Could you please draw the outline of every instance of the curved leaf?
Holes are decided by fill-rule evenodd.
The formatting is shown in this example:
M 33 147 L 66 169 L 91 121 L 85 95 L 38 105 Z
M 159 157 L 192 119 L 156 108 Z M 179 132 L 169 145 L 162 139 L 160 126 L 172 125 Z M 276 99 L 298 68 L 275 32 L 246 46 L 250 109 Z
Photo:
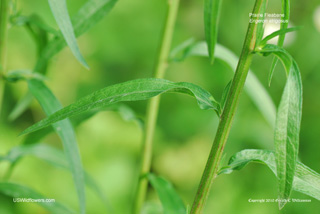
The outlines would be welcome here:
M 248 163 L 252 162 L 256 162 L 264 164 L 268 166 L 272 171 L 277 176 L 276 163 L 274 152 L 265 150 L 246 149 L 248 150 L 243 150 L 237 153 L 230 158 L 228 166 L 220 168 L 219 174 L 228 174 L 235 170 L 239 170 L 245 167 Z M 301 162 L 297 162 L 296 170 L 293 183 L 293 190 L 297 191 L 310 196 L 320 201 L 320 174 L 311 169 L 302 163 Z
M 4 156 L 0 156 L 0 161 L 8 161 L 12 164 L 16 164 L 20 159 L 26 156 L 33 156 L 47 162 L 55 167 L 61 168 L 63 169 L 70 170 L 70 168 L 66 158 L 63 152 L 51 146 L 44 144 L 36 144 L 32 145 L 23 145 L 14 147 Z M 106 207 L 107 211 L 112 210 L 110 204 L 105 195 L 101 190 L 101 189 L 96 183 L 92 177 L 86 172 L 84 172 L 84 176 L 87 186 L 93 190 L 96 194 L 103 202 Z
M 88 0 L 80 9 L 76 15 L 72 18 L 72 22 L 74 30 L 75 36 L 78 37 L 88 30 L 93 26 L 99 22 L 104 16 L 108 14 L 118 0 Z M 43 69 L 49 59 L 61 50 L 66 46 L 65 40 L 60 36 L 49 43 L 38 60 L 36 66 L 34 70 L 38 72 L 43 72 Z
M 147 177 L 153 187 L 156 191 L 159 197 L 162 204 L 164 210 L 164 214 L 186 214 L 186 209 L 184 203 L 176 192 L 174 188 L 171 183 L 170 183 L 166 180 L 151 173 L 147 174 Z
M 82 65 L 88 69 L 89 67 L 80 52 L 76 39 L 71 21 L 68 13 L 66 0 L 48 0 L 51 10 L 59 27 L 64 38 L 66 42 L 70 48 L 73 54 L 76 58 Z
M 220 12 L 221 0 L 205 0 L 204 7 L 204 17 L 205 35 L 208 47 L 209 58 L 212 64 L 214 59 L 215 46 L 217 42 L 218 32 L 218 28 L 219 16 Z
M 71 123 L 68 119 L 61 121 L 56 123 L 52 125 L 56 132 L 59 136 L 63 144 L 64 151 L 68 161 L 73 177 L 78 196 L 80 208 L 80 213 L 85 213 L 86 201 L 85 193 L 84 176 L 81 160 L 79 149 L 77 143 L 76 137 Z M 52 114 L 62 108 L 61 104 L 59 102 L 49 89 L 45 86 L 43 82 L 34 79 L 28 81 L 29 89 L 38 101 L 47 115 Z
M 250 69 L 248 75 L 247 80 L 245 84 L 245 89 L 251 99 L 255 104 L 258 108 L 268 123 L 273 127 L 275 122 L 276 114 L 276 108 L 271 98 L 266 90 L 262 85 L 258 79 Z M 190 56 L 201 56 L 208 57 L 208 53 L 207 46 L 205 42 L 199 42 L 186 47 L 178 46 L 175 50 L 176 54 L 171 56 L 173 61 L 181 61 Z M 228 49 L 223 46 L 219 44 L 216 44 L 215 57 L 220 59 L 227 63 L 231 67 L 233 71 L 235 71 L 238 63 L 238 57 Z M 183 52 L 182 57 L 177 57 L 179 51 Z
M 299 147 L 299 137 L 302 113 L 302 83 L 299 69 L 297 64 L 287 52 L 282 48 L 275 45 L 267 45 L 260 50 L 260 53 L 272 53 L 278 57 L 283 63 L 289 73 L 279 106 L 277 114 L 275 132 L 275 146 L 277 165 L 277 171 L 279 187 L 279 195 L 280 199 L 285 199 L 279 201 L 279 206 L 281 210 L 287 202 L 284 200 L 289 198 L 293 183 L 297 160 Z
M 259 46 L 265 46 L 269 40 L 273 39 L 273 38 L 278 36 L 281 35 L 292 32 L 296 31 L 301 29 L 303 27 L 298 26 L 296 27 L 281 29 L 272 33 L 264 38 L 263 38 L 259 44 Z
M 220 108 L 219 103 L 215 101 L 211 94 L 198 86 L 193 84 L 184 82 L 176 83 L 163 79 L 149 78 L 147 79 L 138 79 L 114 85 L 105 88 L 97 91 L 62 109 L 49 116 L 45 119 L 24 130 L 21 134 L 26 134 L 43 128 L 66 118 L 94 109 L 100 109 L 115 103 L 126 101 L 134 101 L 145 100 L 166 92 L 176 92 L 191 95 L 195 97 L 201 109 L 213 109 L 220 114 Z
M 46 197 L 28 187 L 13 183 L 1 182 L 0 183 L 0 192 L 8 196 L 15 198 L 25 198 L 30 199 L 28 198 L 35 199 L 47 199 Z M 52 213 L 63 213 L 67 214 L 72 213 L 76 213 L 65 206 L 57 202 L 37 202 L 37 203 Z
M 281 0 L 282 7 L 281 8 L 281 14 L 284 14 L 283 18 L 282 16 L 281 19 L 280 30 L 286 29 L 287 28 L 289 24 L 290 12 L 290 0 Z M 271 84 L 271 83 L 275 68 L 277 64 L 278 60 L 277 58 L 274 58 L 272 64 L 268 79 L 269 87 Z M 278 45 L 280 47 L 282 47 L 284 43 L 285 38 L 285 34 L 281 34 L 280 36 L 279 34 Z

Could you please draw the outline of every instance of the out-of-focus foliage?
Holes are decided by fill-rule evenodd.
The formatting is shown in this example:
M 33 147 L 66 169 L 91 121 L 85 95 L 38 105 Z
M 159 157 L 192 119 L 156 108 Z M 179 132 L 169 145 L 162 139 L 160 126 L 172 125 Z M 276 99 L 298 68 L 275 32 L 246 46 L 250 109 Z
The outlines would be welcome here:
M 108 16 L 86 33 L 79 37 L 78 42 L 82 54 L 90 67 L 90 72 L 81 66 L 67 47 L 52 59 L 48 69 L 48 86 L 65 106 L 92 92 L 110 85 L 138 78 L 149 78 L 154 65 L 165 13 L 165 5 L 163 1 L 137 1 L 123 0 L 118 2 Z M 160 112 L 155 141 L 152 171 L 172 182 L 185 204 L 191 204 L 211 146 L 218 120 L 213 112 L 200 110 L 194 101 L 187 96 L 175 95 L 163 95 L 160 107 Z M 84 167 L 97 182 L 109 199 L 112 206 L 116 213 L 129 213 L 132 196 L 137 177 L 141 140 L 141 129 L 137 123 L 124 121 L 117 112 L 106 111 L 97 114 L 78 126 L 76 131 Z M 320 3 L 316 1 L 305 1 L 291 0 L 291 26 L 303 26 L 302 30 L 288 34 L 284 46 L 297 62 L 300 68 L 304 87 L 302 119 L 300 141 L 300 161 L 314 170 L 320 172 L 319 142 L 320 100 L 316 97 L 320 92 L 320 64 L 319 60 L 320 34 L 317 28 L 320 22 L 314 14 Z M 267 168 L 250 165 L 244 169 L 228 175 L 221 175 L 215 180 L 205 212 L 210 214 L 213 209 L 217 213 L 254 213 L 269 214 L 277 210 L 277 203 L 249 203 L 248 199 L 277 198 L 276 178 Z M 31 187 L 47 197 L 56 199 L 74 209 L 78 206 L 77 198 L 72 178 L 69 172 L 52 167 L 45 162 L 33 157 L 27 157 L 16 166 L 9 180 Z M 273 130 L 244 91 L 225 151 L 226 155 L 225 160 L 235 153 L 243 149 L 273 149 Z M 214 97 L 221 97 L 225 86 L 230 80 L 233 74 L 228 66 L 218 59 L 210 66 L 207 59 L 194 57 L 186 59 L 183 63 L 173 63 L 168 70 L 167 79 L 176 82 L 186 81 L 199 85 L 213 94 Z M 21 143 L 25 137 L 16 137 L 20 132 L 45 116 L 38 104 L 33 102 L 30 109 L 14 122 L 9 122 L 7 116 L 18 100 L 26 94 L 27 86 L 24 82 L 7 84 L 4 107 L 0 127 L 0 154 L 4 155 L 13 147 Z M 222 6 L 218 41 L 239 56 L 248 23 L 248 14 L 252 8 L 253 1 L 224 0 Z M 9 30 L 8 61 L 8 70 L 31 70 L 36 63 L 37 49 L 32 37 L 25 28 L 14 26 Z M 197 1 L 182 1 L 174 37 L 173 46 L 177 45 L 191 37 L 197 40 L 204 40 L 203 5 Z M 268 74 L 272 57 L 267 58 L 255 57 L 251 68 L 269 92 L 274 102 L 278 105 L 285 80 L 285 75 L 279 62 L 276 68 L 277 75 L 273 77 L 272 87 L 268 88 Z M 47 2 L 42 0 L 17 0 L 18 8 L 23 15 L 37 14 L 48 24 L 58 29 Z M 42 207 L 32 203 L 12 203 L 12 198 L 0 193 L 0 213 L 47 213 Z M 308 196 L 294 192 L 292 198 L 311 199 L 311 203 L 288 203 L 283 211 L 294 214 L 311 213 L 318 209 L 320 202 Z M 87 190 L 87 209 L 92 213 L 105 213 L 104 205 L 93 192 Z M 159 210 L 160 201 L 155 191 L 150 187 L 145 210 Z M 86 1 L 67 1 L 71 18 Z M 129 104 L 138 115 L 144 115 L 146 106 L 145 100 Z M 53 132 L 42 141 L 61 149 L 60 141 Z M 279 13 L 279 1 L 269 0 L 267 11 Z M 9 166 L 5 163 L 0 163 L 0 177 L 2 178 Z

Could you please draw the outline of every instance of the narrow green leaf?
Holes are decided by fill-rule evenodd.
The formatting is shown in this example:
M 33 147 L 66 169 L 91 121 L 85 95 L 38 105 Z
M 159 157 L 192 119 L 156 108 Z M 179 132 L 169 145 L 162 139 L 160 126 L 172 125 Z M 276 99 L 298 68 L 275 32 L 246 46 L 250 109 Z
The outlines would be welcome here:
M 262 5 L 261 9 L 260 14 L 262 14 L 262 17 L 259 17 L 259 21 L 257 29 L 256 42 L 256 44 L 259 44 L 263 36 L 264 32 L 264 23 L 266 11 L 267 5 L 268 0 L 264 0 L 262 4 Z
M 47 79 L 48 78 L 38 73 L 35 73 L 29 70 L 11 70 L 6 74 L 5 79 L 9 82 L 14 82 L 22 80 L 26 80 L 33 79 L 42 80 L 42 81 Z
M 273 39 L 273 38 L 278 36 L 281 35 L 296 31 L 301 29 L 302 27 L 300 26 L 295 27 L 282 29 L 281 29 L 272 33 L 264 38 L 263 39 L 259 44 L 259 46 L 265 46 L 269 40 Z
M 214 60 L 214 58 L 215 46 L 217 42 L 218 32 L 218 26 L 220 11 L 221 4 L 221 0 L 205 0 L 204 5 L 204 17 L 205 35 L 208 47 L 209 58 L 211 62 L 212 64 Z
M 104 16 L 108 14 L 118 0 L 88 0 L 80 9 L 76 15 L 72 18 L 72 22 L 74 30 L 75 36 L 78 37 L 88 30 L 93 26 L 99 22 Z M 43 68 L 46 64 L 49 59 L 64 48 L 66 44 L 63 38 L 59 37 L 48 44 L 48 45 L 43 52 L 42 56 L 38 60 L 35 69 L 38 72 L 43 71 Z
M 62 141 L 64 150 L 68 161 L 70 166 L 78 196 L 80 208 L 80 213 L 85 213 L 86 201 L 85 197 L 84 176 L 80 155 L 79 149 L 77 143 L 75 134 L 72 126 L 70 121 L 67 119 L 56 123 L 52 125 Z M 50 115 L 62 108 L 62 106 L 49 89 L 45 86 L 43 82 L 36 80 L 29 80 L 28 83 L 29 89 L 38 101 L 47 115 Z
M 284 14 L 283 18 L 282 16 L 281 19 L 280 30 L 285 29 L 287 28 L 289 24 L 290 12 L 290 0 L 281 0 L 282 7 L 281 8 L 281 14 Z M 273 60 L 269 74 L 268 79 L 268 83 L 270 87 L 276 64 L 277 66 L 278 59 L 275 57 Z M 284 42 L 285 38 L 285 34 L 280 34 L 278 40 L 278 45 L 279 47 L 283 47 Z
M 29 199 L 29 198 L 37 200 L 38 199 L 43 199 L 45 200 L 49 198 L 45 197 L 39 193 L 28 187 L 13 183 L 1 182 L 0 183 L 0 192 L 8 196 L 15 198 L 25 198 Z M 43 202 L 38 201 L 37 203 L 52 213 L 65 213 L 63 214 L 76 213 L 62 204 L 58 202 L 47 202 L 43 201 Z
M 44 144 L 36 144 L 32 145 L 22 145 L 14 147 L 4 156 L 0 156 L 0 161 L 9 161 L 13 166 L 22 158 L 26 156 L 33 156 L 40 159 L 45 161 L 55 167 L 61 168 L 66 170 L 70 170 L 70 168 L 66 158 L 63 152 L 51 146 Z M 101 189 L 90 175 L 86 172 L 84 172 L 86 185 L 93 190 L 96 194 L 103 202 L 108 212 L 112 210 L 111 206 L 109 201 L 105 195 L 101 190 Z
M 276 120 L 275 135 L 275 143 L 277 166 L 277 173 L 279 181 L 279 199 L 284 199 L 279 201 L 279 209 L 283 208 L 286 203 L 285 200 L 289 198 L 293 183 L 299 147 L 299 137 L 302 112 L 302 83 L 299 69 L 297 64 L 287 52 L 282 48 L 275 45 L 267 45 L 259 51 L 262 53 L 272 53 L 278 57 L 283 63 L 289 73 L 279 106 Z M 291 62 L 287 59 L 291 59 Z
M 276 108 L 271 98 L 266 90 L 251 70 L 250 70 L 248 74 L 247 80 L 245 84 L 245 89 L 249 96 L 255 104 L 262 114 L 268 123 L 273 127 L 275 122 L 276 114 Z M 201 56 L 208 57 L 207 43 L 203 42 L 200 42 L 193 44 L 189 47 L 185 47 L 185 49 L 179 51 L 183 51 L 183 58 L 175 56 L 177 55 L 172 55 L 172 61 L 181 61 L 190 56 Z M 216 44 L 215 57 L 220 59 L 227 63 L 231 67 L 233 71 L 235 71 L 238 63 L 238 57 L 228 49 L 223 46 L 219 44 Z
M 184 214 L 186 213 L 186 209 L 184 203 L 176 192 L 174 188 L 171 183 L 170 183 L 166 180 L 153 174 L 149 173 L 147 177 L 153 187 L 156 191 L 162 204 L 164 210 L 164 214 Z
M 13 121 L 15 120 L 24 113 L 29 106 L 31 102 L 33 99 L 33 95 L 28 91 L 18 102 L 10 113 L 8 117 L 9 121 Z
M 126 121 L 136 121 L 141 128 L 143 128 L 144 124 L 143 120 L 137 116 L 133 110 L 129 106 L 122 104 L 117 104 L 115 105 L 109 106 L 103 110 L 106 111 L 115 111 L 119 113 L 122 118 Z M 30 134 L 24 139 L 23 144 L 27 145 L 34 144 L 40 142 L 40 140 L 53 131 L 52 127 L 47 127 L 45 128 L 37 131 Z M 101 110 L 93 110 L 83 114 L 79 117 L 76 117 L 72 120 L 71 121 L 73 125 L 73 127 L 76 127 L 93 116 Z
M 243 150 L 237 153 L 230 158 L 228 166 L 226 166 L 220 169 L 219 174 L 228 174 L 235 170 L 239 170 L 246 166 L 249 162 L 256 162 L 260 163 L 265 164 L 270 168 L 275 175 L 277 175 L 276 162 L 274 152 L 266 150 L 261 150 L 249 149 L 247 150 Z M 296 170 L 294 178 L 293 186 L 293 190 L 310 196 L 320 201 L 320 174 L 311 169 L 302 163 L 301 162 L 297 162 Z
M 97 91 L 62 109 L 49 116 L 45 119 L 24 130 L 21 134 L 25 134 L 33 132 L 48 126 L 56 122 L 79 114 L 93 109 L 100 109 L 115 103 L 126 101 L 134 101 L 145 100 L 166 92 L 175 92 L 187 94 L 195 97 L 200 108 L 203 109 L 214 109 L 219 115 L 220 111 L 220 107 L 219 103 L 215 101 L 211 94 L 198 86 L 191 83 L 182 82 L 176 83 L 163 79 L 149 78 L 147 79 L 138 79 L 114 85 L 105 88 Z
M 66 0 L 48 0 L 51 10 L 59 27 L 64 38 L 66 42 L 70 48 L 73 54 L 76 58 L 82 65 L 88 69 L 89 67 L 80 52 L 76 39 L 71 21 L 68 13 Z

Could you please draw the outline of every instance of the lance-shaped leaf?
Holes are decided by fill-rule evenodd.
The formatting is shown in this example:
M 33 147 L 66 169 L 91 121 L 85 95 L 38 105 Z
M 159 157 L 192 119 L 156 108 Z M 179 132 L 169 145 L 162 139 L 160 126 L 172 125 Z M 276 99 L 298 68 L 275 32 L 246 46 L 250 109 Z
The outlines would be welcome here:
M 62 121 L 52 124 L 52 125 L 56 132 L 59 136 L 63 144 L 64 151 L 67 158 L 74 181 L 75 186 L 78 194 L 80 209 L 81 214 L 85 213 L 86 203 L 84 177 L 83 169 L 81 161 L 79 149 L 77 143 L 76 137 L 71 123 L 68 119 Z M 38 101 L 42 107 L 46 115 L 50 115 L 62 108 L 61 104 L 59 102 L 50 90 L 45 86 L 43 82 L 33 79 L 28 81 L 29 89 L 34 96 Z
M 88 30 L 93 26 L 99 22 L 104 16 L 108 14 L 118 0 L 88 0 L 80 9 L 77 13 L 72 19 L 72 23 L 75 35 L 75 37 L 78 37 Z M 66 44 L 65 40 L 61 37 L 58 37 L 51 42 L 50 42 L 44 50 L 35 67 L 35 71 L 42 72 L 44 67 L 49 59 L 64 48 Z
M 219 174 L 228 174 L 235 170 L 240 170 L 245 167 L 248 163 L 253 162 L 261 163 L 267 165 L 272 171 L 277 176 L 276 162 L 274 152 L 266 150 L 246 149 L 248 150 L 243 150 L 237 153 L 231 157 L 229 161 L 228 166 L 222 167 L 219 172 Z M 320 201 L 320 174 L 311 169 L 302 163 L 301 162 L 297 162 L 296 170 L 293 183 L 293 190 L 310 196 Z
M 57 23 L 66 42 L 70 48 L 72 53 L 81 64 L 88 69 L 89 67 L 80 52 L 76 39 L 73 27 L 68 12 L 66 0 L 48 0 L 51 10 Z
M 156 191 L 162 204 L 164 210 L 164 214 L 186 214 L 186 209 L 184 204 L 182 200 L 175 190 L 171 183 L 166 180 L 151 173 L 150 172 L 147 176 L 147 177 L 150 182 L 152 186 Z
M 24 130 L 21 134 L 26 134 L 43 128 L 63 119 L 94 109 L 100 109 L 115 103 L 126 101 L 134 101 L 145 100 L 166 92 L 176 92 L 190 95 L 196 98 L 198 104 L 201 109 L 212 109 L 219 113 L 220 113 L 220 104 L 214 100 L 210 93 L 198 86 L 191 83 L 182 82 L 176 83 L 164 79 L 148 78 L 146 79 L 138 79 L 114 85 L 105 88 L 97 91 L 62 109 L 49 116 L 45 119 Z
M 45 201 L 37 201 L 37 203 L 46 209 L 51 213 L 65 213 L 63 214 L 75 213 L 75 212 L 71 210 L 64 205 L 58 202 L 46 202 L 45 200 L 49 198 L 45 197 L 39 193 L 34 190 L 30 188 L 19 184 L 3 182 L 0 182 L 0 192 L 8 196 L 13 197 L 13 201 L 17 200 L 17 198 L 21 198 L 37 200 L 41 200 L 43 199 Z
M 265 46 L 269 40 L 273 39 L 273 38 L 278 36 L 281 35 L 296 31 L 301 29 L 302 27 L 300 26 L 295 27 L 282 29 L 281 29 L 272 33 L 264 38 L 260 41 L 259 46 Z
M 279 208 L 281 209 L 286 203 L 286 199 L 288 199 L 292 188 L 298 155 L 299 143 L 299 137 L 302 112 L 302 83 L 299 69 L 297 64 L 287 52 L 282 48 L 275 45 L 267 45 L 258 51 L 263 54 L 269 54 L 271 53 L 277 56 L 283 63 L 288 73 L 288 77 L 286 83 L 278 109 L 276 121 L 275 134 L 275 146 L 277 166 L 277 171 L 279 187 Z
M 258 108 L 266 120 L 272 128 L 274 126 L 276 115 L 276 108 L 271 98 L 266 90 L 251 70 L 250 70 L 248 74 L 247 80 L 245 84 L 245 89 L 247 93 L 251 99 Z M 203 42 L 191 43 L 191 40 L 187 40 L 190 42 L 183 44 L 183 46 L 179 46 L 172 51 L 171 58 L 172 61 L 181 61 L 190 56 L 201 56 L 208 57 L 207 43 Z M 238 62 L 238 57 L 232 52 L 230 50 L 219 44 L 216 44 L 215 57 L 220 59 L 227 63 L 232 69 L 235 72 Z M 182 56 L 180 58 L 178 54 L 182 52 Z
M 217 42 L 218 32 L 218 25 L 220 12 L 221 0 L 205 0 L 204 5 L 204 18 L 205 36 L 208 47 L 209 58 L 212 64 L 214 59 L 215 46 Z
M 14 147 L 4 156 L 0 156 L 0 161 L 9 161 L 12 165 L 16 165 L 17 162 L 22 158 L 28 156 L 32 156 L 40 159 L 45 161 L 55 167 L 61 168 L 66 170 L 70 170 L 68 162 L 63 152 L 60 150 L 46 144 L 35 144 L 33 145 L 22 145 Z M 86 185 L 94 191 L 97 196 L 101 199 L 104 204 L 108 213 L 112 210 L 109 201 L 105 195 L 101 190 L 101 189 L 92 177 L 86 172 L 84 172 L 85 179 Z
M 280 30 L 285 29 L 287 28 L 289 24 L 290 12 L 290 0 L 281 0 L 281 6 L 282 4 L 281 10 L 281 14 L 283 14 L 283 16 L 281 18 Z M 274 72 L 276 66 L 278 61 L 277 57 L 276 56 L 273 60 L 270 72 L 269 73 L 268 82 L 270 86 L 272 79 Z M 278 46 L 281 47 L 283 46 L 285 39 L 285 34 L 280 34 L 278 40 Z

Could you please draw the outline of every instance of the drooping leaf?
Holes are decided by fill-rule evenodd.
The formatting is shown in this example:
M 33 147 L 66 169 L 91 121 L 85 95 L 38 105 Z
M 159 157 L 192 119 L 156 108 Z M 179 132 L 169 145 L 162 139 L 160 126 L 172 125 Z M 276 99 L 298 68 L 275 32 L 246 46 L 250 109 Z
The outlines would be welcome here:
M 22 145 L 14 147 L 4 156 L 0 156 L 0 161 L 9 161 L 12 165 L 16 165 L 17 162 L 24 157 L 29 156 L 33 156 L 40 159 L 45 161 L 55 167 L 61 168 L 66 170 L 70 170 L 68 162 L 63 152 L 51 146 L 44 144 L 35 144 L 33 145 Z M 107 211 L 112 210 L 109 201 L 105 195 L 101 190 L 101 189 L 90 175 L 86 172 L 84 172 L 84 176 L 85 180 L 87 186 L 93 190 L 100 199 L 101 199 L 105 206 Z
M 248 163 L 252 162 L 256 162 L 264 164 L 268 166 L 276 176 L 277 175 L 276 162 L 274 152 L 266 150 L 246 149 L 248 150 L 243 150 L 237 153 L 230 158 L 228 166 L 223 167 L 220 169 L 219 174 L 228 174 L 235 170 L 239 170 L 245 167 Z M 310 196 L 320 201 L 320 174 L 311 169 L 302 163 L 301 162 L 297 162 L 296 170 L 293 183 L 293 190 Z
M 80 9 L 76 15 L 72 18 L 72 22 L 74 31 L 76 37 L 80 36 L 100 21 L 104 16 L 108 14 L 118 0 L 88 0 Z M 43 68 L 49 59 L 64 48 L 67 45 L 62 37 L 58 37 L 51 42 L 50 42 L 43 52 L 41 56 L 38 60 L 36 66 L 34 70 L 38 72 L 43 71 Z
M 0 183 L 0 192 L 8 196 L 13 197 L 13 200 L 16 200 L 16 198 L 35 199 L 35 200 L 42 199 L 47 200 L 45 199 L 49 199 L 32 189 L 28 187 L 13 183 L 1 182 Z M 38 201 L 37 203 L 52 213 L 63 213 L 67 214 L 71 213 L 75 213 L 75 212 L 71 210 L 64 205 L 58 202 L 52 202 Z
M 281 0 L 281 6 L 282 4 L 281 10 L 281 14 L 283 14 L 283 18 L 282 16 L 281 19 L 280 30 L 285 29 L 287 28 L 289 24 L 290 12 L 290 0 Z M 270 86 L 276 65 L 277 65 L 278 59 L 275 57 L 273 60 L 269 74 L 268 79 L 269 86 Z M 278 46 L 282 48 L 285 40 L 285 34 L 280 34 L 278 40 Z
M 150 182 L 152 186 L 156 191 L 162 204 L 164 210 L 164 214 L 184 214 L 186 213 L 186 209 L 184 203 L 176 192 L 174 188 L 171 183 L 170 183 L 166 180 L 151 173 L 150 172 L 147 176 L 147 177 Z
M 79 203 L 80 207 L 80 213 L 85 213 L 86 201 L 85 195 L 84 178 L 83 168 L 82 166 L 79 149 L 77 143 L 76 137 L 71 123 L 68 119 L 52 124 L 53 127 L 59 136 L 63 144 L 64 151 L 67 158 L 74 181 L 75 186 L 78 194 Z M 34 96 L 38 101 L 42 107 L 46 115 L 50 115 L 62 108 L 62 106 L 49 89 L 45 86 L 43 82 L 33 79 L 28 81 L 29 89 Z
M 71 51 L 76 58 L 82 65 L 88 69 L 89 67 L 80 52 L 76 39 L 73 27 L 68 12 L 66 0 L 48 0 L 51 10 L 58 25 L 65 40 Z
M 41 74 L 32 72 L 33 71 L 27 70 L 11 70 L 6 74 L 5 79 L 9 82 L 14 82 L 22 80 L 34 79 L 41 80 L 46 80 L 47 78 Z
M 48 126 L 56 122 L 93 109 L 100 109 L 112 104 L 125 101 L 134 101 L 145 100 L 166 92 L 175 92 L 187 94 L 195 97 L 200 108 L 203 109 L 213 109 L 220 115 L 220 104 L 214 100 L 210 93 L 196 85 L 184 82 L 176 83 L 164 79 L 148 78 L 146 79 L 138 79 L 114 85 L 105 88 L 97 91 L 62 109 L 49 116 L 45 119 L 24 130 L 21 134 L 25 134 L 33 132 Z
M 279 198 L 284 200 L 279 200 L 279 209 L 283 208 L 286 203 L 286 199 L 289 198 L 293 183 L 297 160 L 299 147 L 299 138 L 301 121 L 302 111 L 302 83 L 299 69 L 297 64 L 287 52 L 282 48 L 275 45 L 267 45 L 260 50 L 261 53 L 271 53 L 277 56 L 282 62 L 285 65 L 286 69 L 289 73 L 279 106 L 277 114 L 275 132 L 275 146 L 277 167 L 277 171 L 279 187 Z
M 281 29 L 272 33 L 264 38 L 260 41 L 259 46 L 265 46 L 269 40 L 273 39 L 273 38 L 278 36 L 281 35 L 292 32 L 296 31 L 301 29 L 303 27 L 298 26 L 296 27 Z
M 258 79 L 250 69 L 248 75 L 247 80 L 245 84 L 245 89 L 248 94 L 252 100 L 261 112 L 264 117 L 269 124 L 273 127 L 275 122 L 276 114 L 276 108 L 271 98 L 266 90 L 262 85 Z M 207 46 L 205 42 L 200 42 L 193 44 L 189 47 L 185 47 L 185 49 L 179 49 L 183 52 L 182 57 L 177 57 L 178 51 L 176 51 L 177 55 L 172 55 L 172 61 L 181 61 L 190 56 L 201 56 L 208 57 L 208 53 Z M 229 50 L 220 44 L 216 44 L 215 57 L 220 59 L 226 62 L 232 69 L 235 72 L 238 62 L 238 57 L 233 53 Z
M 205 0 L 204 5 L 204 18 L 205 34 L 208 50 L 210 62 L 213 63 L 214 58 L 215 46 L 217 42 L 218 32 L 218 26 L 220 11 L 221 4 L 221 0 Z

